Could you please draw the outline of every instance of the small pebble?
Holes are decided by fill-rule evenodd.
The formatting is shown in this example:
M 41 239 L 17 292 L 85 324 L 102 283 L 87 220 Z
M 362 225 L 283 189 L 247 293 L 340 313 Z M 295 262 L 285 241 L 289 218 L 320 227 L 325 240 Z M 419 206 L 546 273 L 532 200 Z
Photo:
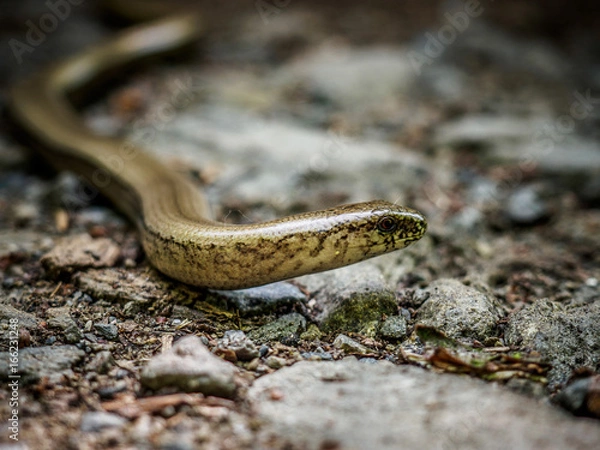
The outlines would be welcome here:
M 83 432 L 98 432 L 110 428 L 122 427 L 128 422 L 122 417 L 111 413 L 100 411 L 84 412 L 80 426 L 80 430 Z
M 86 365 L 86 370 L 92 371 L 101 374 L 106 374 L 112 367 L 115 363 L 112 355 L 110 351 L 102 351 L 95 355 L 93 359 Z
M 365 346 L 361 344 L 347 336 L 343 334 L 339 334 L 335 339 L 333 343 L 334 347 L 342 350 L 346 353 L 351 354 L 368 354 L 373 352 Z
M 269 367 L 273 369 L 278 369 L 287 365 L 287 363 L 286 359 L 275 356 L 270 356 L 265 360 L 265 364 Z
M 248 338 L 244 332 L 240 330 L 227 330 L 224 334 L 223 338 L 220 339 L 217 344 L 217 350 L 229 350 L 235 353 L 237 360 L 242 361 L 251 361 L 259 356 L 259 351 L 253 341 Z
M 549 209 L 547 203 L 541 199 L 538 190 L 532 186 L 526 186 L 516 190 L 508 199 L 506 207 L 506 212 L 509 219 L 514 223 L 520 225 L 532 225 L 546 218 L 549 214 Z
M 600 375 L 577 379 L 564 388 L 554 399 L 559 405 L 576 415 L 600 418 Z
M 379 335 L 385 339 L 394 340 L 400 340 L 404 339 L 407 335 L 407 321 L 405 317 L 401 316 L 391 316 L 386 319 L 381 326 L 379 330 Z
M 118 328 L 115 324 L 111 324 L 95 323 L 94 328 L 98 334 L 109 340 L 117 340 L 119 335 Z

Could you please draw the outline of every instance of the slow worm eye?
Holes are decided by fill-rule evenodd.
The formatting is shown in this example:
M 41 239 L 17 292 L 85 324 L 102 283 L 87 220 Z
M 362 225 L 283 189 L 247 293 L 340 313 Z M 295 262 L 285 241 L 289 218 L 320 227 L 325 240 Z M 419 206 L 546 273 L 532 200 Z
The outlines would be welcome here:
M 385 233 L 390 233 L 396 230 L 397 226 L 397 221 L 393 218 L 389 216 L 382 216 L 384 217 L 380 218 L 377 224 L 377 228 L 380 232 Z

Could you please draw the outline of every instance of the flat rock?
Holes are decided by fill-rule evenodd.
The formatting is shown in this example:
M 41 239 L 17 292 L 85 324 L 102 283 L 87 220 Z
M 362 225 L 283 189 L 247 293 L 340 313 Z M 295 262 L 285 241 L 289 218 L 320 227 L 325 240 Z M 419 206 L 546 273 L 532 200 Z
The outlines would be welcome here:
M 83 432 L 98 432 L 110 428 L 122 428 L 127 422 L 127 420 L 119 415 L 102 411 L 92 411 L 90 412 L 86 412 L 83 416 L 80 425 L 80 430 Z
M 238 372 L 235 366 L 212 354 L 197 336 L 190 335 L 182 338 L 176 342 L 170 350 L 151 359 L 141 373 L 141 383 L 150 389 L 157 390 L 164 388 L 169 388 L 189 392 L 200 392 L 206 395 L 211 395 L 229 398 L 234 396 L 237 389 L 236 376 Z
M 241 317 L 247 317 L 262 314 L 268 314 L 283 309 L 290 310 L 306 301 L 306 297 L 299 288 L 289 283 L 284 282 L 280 282 L 258 287 L 240 290 L 225 291 L 219 290 L 209 290 L 207 294 L 206 301 L 223 307 L 230 310 L 234 309 L 238 311 Z
M 110 267 L 116 263 L 120 256 L 120 247 L 113 241 L 107 238 L 93 238 L 87 234 L 72 236 L 63 239 L 50 251 L 43 256 L 41 261 L 45 268 L 52 273 L 71 273 L 78 270 L 91 267 L 95 268 Z
M 323 202 L 323 193 L 344 193 L 344 202 L 364 201 L 376 198 L 396 200 L 424 180 L 428 173 L 429 164 L 419 153 L 377 139 L 361 138 L 326 131 L 318 127 L 311 127 L 277 116 L 267 120 L 260 114 L 246 110 L 218 105 L 204 104 L 189 108 L 174 121 L 166 124 L 164 130 L 156 136 L 151 149 L 163 158 L 177 158 L 185 161 L 187 166 L 202 169 L 208 167 L 218 168 L 218 177 L 207 191 L 209 199 L 226 207 L 221 212 L 224 217 L 239 205 L 267 207 L 267 215 L 260 211 L 253 211 L 249 221 L 263 220 L 301 205 L 303 209 L 315 209 L 335 205 L 336 201 Z M 316 176 L 317 182 L 305 183 Z M 173 141 L 181 142 L 177 147 L 172 145 Z
M 125 269 L 92 269 L 78 274 L 76 280 L 79 289 L 96 300 L 103 299 L 117 301 L 123 303 L 132 302 L 141 307 L 165 297 L 168 292 L 168 283 L 161 279 L 149 277 L 148 272 L 134 269 Z
M 316 320 L 321 323 L 321 327 L 324 331 L 359 332 L 369 334 L 367 330 L 371 328 L 373 323 L 380 321 L 383 315 L 392 315 L 397 313 L 397 306 L 394 292 L 386 283 L 380 269 L 372 263 L 363 263 L 320 274 L 302 277 L 298 279 L 299 283 L 304 285 L 315 301 Z
M 335 45 L 324 45 L 294 62 L 290 65 L 281 69 L 283 76 L 287 75 L 302 79 L 315 94 L 326 98 L 332 102 L 341 104 L 347 109 L 365 109 L 371 106 L 384 102 L 392 97 L 409 90 L 416 75 L 409 59 L 404 51 L 382 46 L 373 46 L 368 49 L 355 49 L 339 44 Z M 368 85 L 370 89 L 363 89 Z
M 35 329 L 38 325 L 39 319 L 32 314 L 26 312 L 7 304 L 0 303 L 0 329 L 7 329 L 11 320 L 17 320 L 19 328 L 29 329 L 30 330 Z M 0 292 L 0 298 L 2 295 Z
M 306 329 L 306 320 L 301 314 L 295 313 L 290 313 L 262 326 L 256 330 L 252 330 L 249 334 L 250 338 L 258 343 L 281 342 L 287 345 L 292 345 L 298 341 L 301 335 Z
M 426 289 L 418 291 L 415 296 L 427 299 L 418 310 L 417 323 L 435 328 L 443 332 L 449 337 L 469 341 L 475 340 L 484 341 L 488 338 L 495 335 L 495 328 L 502 314 L 499 304 L 492 294 L 485 293 L 473 287 L 467 286 L 457 280 L 451 279 L 439 279 L 430 284 Z
M 536 350 L 552 365 L 548 375 L 550 389 L 567 382 L 573 370 L 583 367 L 596 368 L 600 362 L 600 301 L 586 305 L 567 307 L 559 303 L 544 299 L 540 299 L 522 309 L 510 317 L 504 333 L 507 345 L 516 346 Z
M 287 448 L 319 449 L 328 448 L 376 449 L 381 450 L 402 448 L 409 449 L 440 448 L 488 449 L 523 448 L 548 449 L 580 449 L 595 448 L 600 439 L 600 424 L 596 421 L 575 418 L 549 405 L 511 392 L 498 386 L 462 376 L 432 373 L 412 366 L 396 366 L 387 362 L 364 364 L 351 358 L 334 362 L 300 362 L 254 381 L 248 393 L 249 402 L 261 425 L 258 435 L 258 446 L 265 447 Z
M 49 346 L 24 348 L 19 350 L 18 372 L 21 376 L 20 381 L 24 384 L 34 383 L 43 377 L 48 377 L 50 382 L 59 382 L 63 376 L 68 376 L 73 374 L 72 367 L 80 362 L 85 355 L 85 352 L 72 345 L 65 345 L 63 346 Z M 0 377 L 7 378 L 10 373 L 8 352 L 2 352 L 0 355 Z

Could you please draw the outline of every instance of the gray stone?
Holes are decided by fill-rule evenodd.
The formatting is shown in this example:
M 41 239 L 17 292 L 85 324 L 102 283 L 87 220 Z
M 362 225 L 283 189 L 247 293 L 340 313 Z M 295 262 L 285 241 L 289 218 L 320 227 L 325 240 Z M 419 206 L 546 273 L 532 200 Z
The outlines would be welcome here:
M 118 340 L 119 335 L 118 328 L 115 324 L 94 323 L 94 328 L 98 334 L 109 340 L 115 341 Z
M 554 401 L 572 413 L 578 415 L 583 415 L 600 418 L 600 408 L 597 401 L 598 395 L 600 391 L 600 375 L 596 375 L 583 378 L 577 379 L 571 383 L 563 390 L 555 396 Z
M 521 225 L 529 225 L 534 224 L 548 217 L 549 213 L 549 209 L 547 204 L 540 196 L 539 189 L 533 186 L 524 186 L 514 191 L 507 200 L 506 207 L 506 213 L 508 217 L 513 223 Z
M 313 361 L 329 360 L 333 360 L 333 356 L 329 353 L 325 352 L 322 347 L 318 347 L 315 351 L 309 352 L 305 352 L 301 354 L 302 358 Z
M 268 323 L 257 329 L 249 332 L 249 337 L 253 340 L 259 343 L 265 343 L 278 341 L 287 345 L 295 343 L 299 340 L 299 336 L 306 330 L 306 319 L 300 314 L 296 313 L 292 313 L 283 316 L 272 322 Z
M 217 350 L 229 350 L 234 352 L 238 360 L 243 361 L 249 361 L 259 356 L 259 352 L 258 349 L 252 340 L 248 338 L 244 332 L 240 330 L 227 330 L 224 335 L 217 343 Z
M 596 368 L 600 362 L 600 302 L 567 308 L 559 303 L 544 299 L 539 299 L 511 316 L 504 333 L 506 344 L 534 350 L 540 353 L 552 366 L 548 374 L 549 382 L 549 388 L 553 388 L 567 381 L 573 370 L 583 367 Z
M 448 337 L 467 341 L 478 340 L 483 342 L 487 338 L 495 335 L 496 324 L 503 314 L 496 299 L 492 294 L 488 294 L 453 279 L 439 279 L 430 284 L 427 288 L 416 292 L 416 296 L 426 299 L 418 311 L 416 319 L 417 323 L 435 328 L 445 333 Z
M 433 138 L 436 146 L 446 146 L 457 147 L 465 145 L 475 145 L 483 147 L 493 145 L 507 145 L 527 139 L 531 140 L 532 129 L 542 125 L 537 121 L 525 120 L 521 117 L 512 116 L 482 115 L 470 114 L 454 121 L 450 121 L 436 128 L 435 134 Z
M 515 116 L 468 115 L 460 119 L 444 124 L 436 129 L 434 140 L 436 146 L 455 146 L 473 145 L 487 150 L 489 164 L 495 164 L 499 161 L 513 163 L 534 162 L 540 171 L 555 174 L 579 174 L 596 175 L 600 169 L 600 154 L 597 150 L 597 143 L 592 140 L 569 134 L 559 134 L 556 138 L 552 130 L 561 117 L 536 117 L 531 119 Z
M 236 367 L 212 354 L 197 336 L 190 335 L 182 338 L 174 344 L 170 350 L 151 359 L 141 373 L 141 383 L 148 388 L 155 390 L 163 388 L 172 388 L 188 392 L 201 392 L 206 395 L 211 395 L 225 397 L 233 397 L 237 388 L 235 376 L 238 372 Z
M 63 376 L 71 376 L 73 373 L 71 369 L 83 359 L 85 352 L 72 345 L 65 345 L 63 346 L 54 346 L 32 347 L 19 349 L 18 356 L 18 372 L 21 376 L 20 381 L 24 384 L 34 383 L 44 377 L 48 377 L 50 382 L 58 383 Z M 6 379 L 12 373 L 9 364 L 10 355 L 7 351 L 0 353 L 0 377 Z
M 388 340 L 397 341 L 403 340 L 407 335 L 407 319 L 402 316 L 391 316 L 384 321 L 379 329 L 378 334 L 383 338 Z
M 278 448 L 301 448 L 305 449 L 342 448 L 390 450 L 399 448 L 408 449 L 441 448 L 489 449 L 521 448 L 558 449 L 580 449 L 595 448 L 600 440 L 600 424 L 595 421 L 574 418 L 549 405 L 482 381 L 462 376 L 432 373 L 412 366 L 396 366 L 387 362 L 362 364 L 351 358 L 334 362 L 301 362 L 255 380 L 248 393 L 248 399 L 260 425 L 257 447 L 269 447 L 268 443 L 278 442 Z M 272 392 L 279 392 L 277 398 L 273 398 Z
M 47 323 L 49 328 L 57 328 L 62 331 L 66 342 L 71 344 L 75 344 L 79 342 L 83 339 L 83 332 L 78 327 L 76 322 L 70 316 L 70 307 L 59 307 L 57 308 L 49 308 L 46 313 L 49 317 Z
M 151 149 L 164 156 L 182 157 L 190 167 L 201 169 L 212 166 L 222 167 L 219 176 L 207 194 L 215 196 L 215 204 L 224 205 L 222 216 L 242 205 L 263 207 L 254 211 L 250 221 L 272 218 L 278 214 L 296 209 L 300 206 L 305 210 L 334 206 L 335 201 L 323 202 L 326 193 L 347 193 L 344 199 L 349 202 L 375 198 L 386 198 L 393 202 L 402 193 L 423 181 L 427 175 L 430 166 L 422 155 L 381 140 L 346 135 L 304 125 L 281 117 L 266 121 L 261 114 L 226 106 L 203 105 L 189 108 L 174 121 L 166 124 L 164 130 L 156 136 Z M 306 183 L 307 179 L 316 177 L 318 182 Z M 172 141 L 182 142 L 181 146 L 173 147 Z
M 380 269 L 372 263 L 365 263 L 357 265 L 350 266 L 326 273 L 307 276 L 298 279 L 298 282 L 304 285 L 314 299 L 320 311 L 315 318 L 320 322 L 322 331 L 361 332 L 365 334 L 371 334 L 367 331 L 372 328 L 373 322 L 381 321 L 382 315 L 392 315 L 397 313 L 397 308 L 395 294 L 386 283 Z
M 247 317 L 262 314 L 267 314 L 284 309 L 291 310 L 294 306 L 298 306 L 302 304 L 306 301 L 306 296 L 295 286 L 289 283 L 284 282 L 280 282 L 258 287 L 240 290 L 227 291 L 213 290 L 208 291 L 206 301 L 228 309 L 234 309 L 239 312 L 241 317 Z
M 380 47 L 374 46 L 367 49 L 355 49 L 341 45 L 323 45 L 281 70 L 285 73 L 291 71 L 294 77 L 300 76 L 314 93 L 332 102 L 339 103 L 347 109 L 365 108 L 388 100 L 391 96 L 395 96 L 410 89 L 416 74 L 406 52 L 388 47 Z M 369 85 L 369 89 L 363 88 Z
M 454 230 L 472 232 L 476 230 L 483 225 L 485 217 L 480 208 L 470 206 L 466 206 L 456 213 L 449 221 L 448 225 Z
M 111 368 L 115 363 L 114 359 L 110 351 L 101 351 L 95 355 L 91 361 L 85 366 L 86 371 L 94 372 L 100 374 L 106 374 Z
M 334 347 L 342 350 L 348 354 L 360 354 L 362 355 L 372 353 L 372 350 L 363 345 L 347 336 L 343 334 L 339 334 L 335 339 L 333 343 Z
M 124 418 L 115 414 L 102 411 L 92 411 L 84 413 L 80 425 L 80 430 L 83 432 L 97 432 L 111 428 L 122 428 L 128 421 Z
M 39 319 L 32 314 L 26 312 L 16 308 L 11 305 L 0 303 L 0 327 L 5 327 L 9 325 L 11 320 L 17 320 L 19 329 L 23 328 L 30 330 L 37 328 Z

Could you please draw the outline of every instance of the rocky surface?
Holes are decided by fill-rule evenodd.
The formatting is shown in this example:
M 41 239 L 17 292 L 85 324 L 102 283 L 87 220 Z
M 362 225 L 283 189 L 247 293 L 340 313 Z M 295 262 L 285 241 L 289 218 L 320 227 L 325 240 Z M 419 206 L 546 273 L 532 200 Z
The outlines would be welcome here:
M 565 383 L 576 369 L 587 368 L 594 370 L 600 363 L 600 303 L 596 302 L 586 305 L 568 307 L 556 302 L 541 299 L 516 313 L 508 323 L 505 333 L 506 344 L 535 350 L 553 365 L 549 375 L 551 386 L 557 386 Z
M 386 361 L 368 365 L 349 358 L 343 361 L 329 362 L 302 362 L 256 381 L 249 391 L 248 398 L 251 406 L 263 424 L 258 434 L 259 444 L 264 446 L 276 444 L 279 448 L 363 448 L 396 449 L 399 444 L 406 449 L 456 447 L 472 449 L 527 448 L 573 448 L 582 449 L 594 447 L 600 438 L 600 427 L 597 422 L 578 420 L 536 400 L 522 397 L 499 387 L 453 375 L 438 375 L 413 367 L 398 367 Z
M 590 448 L 598 438 L 600 255 L 599 63 L 592 35 L 597 26 L 590 2 L 485 2 L 346 2 L 267 2 L 190 2 L 208 17 L 205 39 L 187 61 L 169 60 L 119 80 L 80 109 L 86 124 L 104 135 L 117 135 L 140 144 L 206 192 L 216 221 L 248 223 L 349 202 L 379 198 L 420 209 L 429 219 L 428 235 L 407 249 L 343 269 L 247 290 L 218 291 L 182 286 L 149 267 L 133 226 L 76 176 L 52 173 L 3 123 L 0 127 L 0 380 L 0 399 L 13 398 L 7 375 L 17 369 L 19 380 L 19 423 L 21 448 L 256 448 L 258 441 L 270 448 L 389 448 L 401 442 L 406 448 Z M 0 104 L 7 101 L 7 84 L 115 32 L 91 2 L 70 3 L 69 15 L 19 62 L 10 43 L 0 61 Z M 50 3 L 28 0 L 2 10 L 0 33 L 6 41 L 27 39 L 28 23 L 39 24 Z M 0 417 L 11 417 L 9 402 L 1 400 Z M 0 447 L 13 441 L 0 432 Z M 10 365 L 18 346 L 18 365 Z

